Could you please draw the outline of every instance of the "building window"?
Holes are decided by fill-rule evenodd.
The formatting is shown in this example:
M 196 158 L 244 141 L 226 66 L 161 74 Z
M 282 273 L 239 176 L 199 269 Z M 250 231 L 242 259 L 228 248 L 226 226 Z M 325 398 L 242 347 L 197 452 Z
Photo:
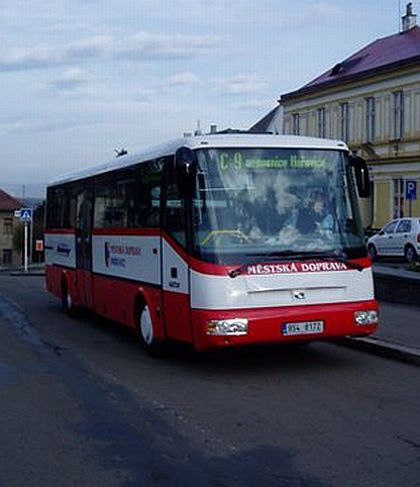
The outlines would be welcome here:
M 366 142 L 373 142 L 375 137 L 375 97 L 370 97 L 366 99 Z
M 13 218 L 11 217 L 5 217 L 3 220 L 3 235 L 8 237 L 12 236 L 13 232 Z
M 398 91 L 393 93 L 393 103 L 394 111 L 393 109 L 394 127 L 394 139 L 402 139 L 404 134 L 404 95 L 403 91 Z
M 317 136 L 323 138 L 327 137 L 326 136 L 326 125 L 325 108 L 320 108 L 318 109 L 317 110 Z
M 292 115 L 292 134 L 295 135 L 299 135 L 300 133 L 300 117 L 298 113 Z
M 393 218 L 400 218 L 404 217 L 404 180 L 400 178 L 393 180 Z
M 344 142 L 348 142 L 349 138 L 349 104 L 346 102 L 340 104 L 340 137 Z
M 2 261 L 3 265 L 8 265 L 12 264 L 12 250 L 10 249 L 3 249 L 2 256 Z

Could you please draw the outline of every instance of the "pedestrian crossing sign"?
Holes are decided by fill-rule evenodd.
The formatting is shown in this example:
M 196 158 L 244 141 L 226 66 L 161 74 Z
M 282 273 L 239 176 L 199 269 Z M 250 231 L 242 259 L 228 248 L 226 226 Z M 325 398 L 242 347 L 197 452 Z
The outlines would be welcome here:
M 19 217 L 21 221 L 26 222 L 31 222 L 32 220 L 32 208 L 21 208 L 19 211 Z

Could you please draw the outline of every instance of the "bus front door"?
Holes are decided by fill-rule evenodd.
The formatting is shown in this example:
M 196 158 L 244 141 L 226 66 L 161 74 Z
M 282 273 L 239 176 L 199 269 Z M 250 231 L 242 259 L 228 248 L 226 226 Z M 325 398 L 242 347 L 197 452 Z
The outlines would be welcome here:
M 162 283 L 163 290 L 162 301 L 166 334 L 168 338 L 189 342 L 193 342 L 190 305 L 190 286 L 188 257 L 185 250 L 187 246 L 187 231 L 188 221 L 185 202 L 181 195 L 173 164 L 168 164 L 165 168 L 164 178 L 165 182 L 163 190 L 163 224 L 164 234 L 162 240 Z
M 80 304 L 93 309 L 92 282 L 92 235 L 91 237 L 92 225 L 93 195 L 91 190 L 84 190 L 77 195 L 77 211 L 76 234 L 76 255 L 77 277 L 77 282 Z

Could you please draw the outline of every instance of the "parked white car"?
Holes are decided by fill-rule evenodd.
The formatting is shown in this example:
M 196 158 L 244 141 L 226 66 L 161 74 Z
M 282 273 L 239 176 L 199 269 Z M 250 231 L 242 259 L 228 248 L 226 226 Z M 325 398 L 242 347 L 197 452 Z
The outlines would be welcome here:
M 367 247 L 368 253 L 373 261 L 376 257 L 387 256 L 404 257 L 408 262 L 412 262 L 416 260 L 420 254 L 420 218 L 399 218 L 388 223 L 376 234 L 370 237 L 367 241 Z

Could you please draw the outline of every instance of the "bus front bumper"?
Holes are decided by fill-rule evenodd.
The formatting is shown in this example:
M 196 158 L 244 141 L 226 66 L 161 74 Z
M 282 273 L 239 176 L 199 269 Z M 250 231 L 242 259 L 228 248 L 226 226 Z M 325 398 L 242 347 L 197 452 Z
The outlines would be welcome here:
M 366 336 L 375 332 L 378 326 L 378 304 L 376 300 L 370 300 L 361 302 L 284 307 L 231 310 L 227 311 L 207 310 L 192 310 L 192 319 L 194 342 L 194 348 L 199 351 L 234 346 L 257 344 L 289 343 L 294 342 L 330 339 L 345 336 Z

